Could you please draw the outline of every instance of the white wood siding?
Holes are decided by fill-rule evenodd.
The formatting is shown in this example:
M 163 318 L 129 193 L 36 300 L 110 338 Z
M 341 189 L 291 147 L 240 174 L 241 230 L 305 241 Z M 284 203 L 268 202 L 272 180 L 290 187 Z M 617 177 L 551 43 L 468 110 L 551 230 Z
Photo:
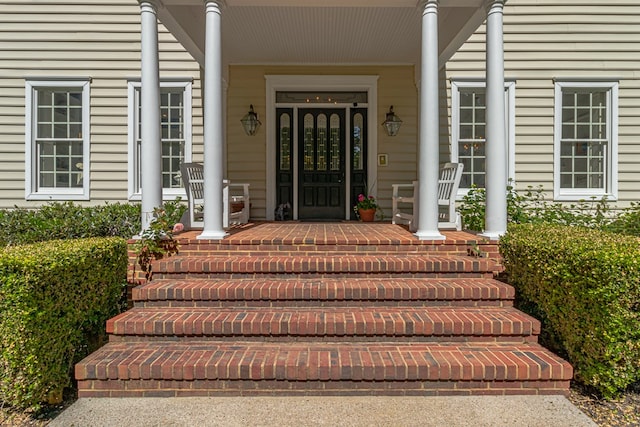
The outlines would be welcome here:
M 91 204 L 99 204 L 108 201 L 127 201 L 127 80 L 140 78 L 140 8 L 135 0 L 92 1 L 68 0 L 21 1 L 9 0 L 0 4 L 0 109 L 0 178 L 3 187 L 0 193 L 0 208 L 17 206 L 36 206 L 38 202 L 26 202 L 24 198 L 25 176 L 25 79 L 91 77 L 91 132 L 90 145 L 91 167 Z M 159 25 L 160 78 L 185 78 L 193 81 L 194 151 L 201 154 L 202 130 L 199 66 L 165 28 Z
M 618 173 L 620 207 L 640 199 L 640 47 L 640 2 L 633 0 L 600 1 L 592 0 L 508 0 L 504 10 L 505 74 L 507 78 L 516 80 L 516 182 L 518 188 L 542 185 L 548 192 L 548 199 L 552 198 L 553 180 L 553 147 L 554 79 L 607 80 L 619 81 L 619 140 Z M 448 89 L 451 78 L 484 78 L 485 30 L 483 25 L 454 56 L 446 65 Z

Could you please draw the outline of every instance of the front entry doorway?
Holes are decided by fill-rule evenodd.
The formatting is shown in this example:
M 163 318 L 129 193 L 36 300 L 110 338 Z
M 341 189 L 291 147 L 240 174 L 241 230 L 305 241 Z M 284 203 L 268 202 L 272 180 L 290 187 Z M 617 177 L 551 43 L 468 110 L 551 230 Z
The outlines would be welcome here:
M 359 193 L 366 193 L 367 160 L 367 107 L 351 106 L 305 106 L 276 109 L 277 147 L 276 169 L 277 207 L 287 207 L 276 213 L 276 219 L 293 219 L 314 221 L 335 221 L 355 218 L 351 209 Z
M 340 109 L 315 108 L 313 109 L 298 109 L 298 216 L 300 220 L 327 220 L 344 218 L 345 212 L 345 182 L 346 178 L 345 161 L 345 109 Z

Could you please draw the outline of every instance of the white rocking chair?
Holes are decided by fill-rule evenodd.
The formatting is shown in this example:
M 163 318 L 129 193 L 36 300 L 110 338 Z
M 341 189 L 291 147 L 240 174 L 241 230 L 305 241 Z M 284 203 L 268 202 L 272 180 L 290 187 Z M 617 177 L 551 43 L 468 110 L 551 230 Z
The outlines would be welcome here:
M 456 211 L 455 204 L 455 199 L 461 178 L 464 165 L 461 163 L 446 163 L 440 170 L 440 174 L 438 182 L 438 198 L 439 216 L 438 229 L 450 229 L 461 230 L 462 226 L 461 215 Z M 418 209 L 418 181 L 413 181 L 413 184 L 392 184 L 392 224 L 408 224 L 411 231 L 417 231 L 418 225 L 416 220 Z M 411 204 L 411 212 L 403 211 L 400 210 L 400 204 Z
M 202 228 L 204 225 L 203 216 L 204 194 L 204 186 L 203 165 L 199 163 L 183 163 L 181 166 L 181 176 L 186 191 L 188 202 L 188 208 L 189 228 Z M 243 224 L 249 221 L 250 210 L 249 183 L 232 183 L 228 180 L 223 180 L 223 227 L 227 228 L 232 224 Z

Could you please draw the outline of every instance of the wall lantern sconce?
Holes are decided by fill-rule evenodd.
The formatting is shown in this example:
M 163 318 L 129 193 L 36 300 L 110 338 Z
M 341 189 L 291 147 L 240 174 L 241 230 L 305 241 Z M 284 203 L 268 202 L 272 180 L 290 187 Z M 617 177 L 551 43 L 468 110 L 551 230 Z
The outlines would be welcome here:
M 396 136 L 400 128 L 402 121 L 393 111 L 393 106 L 390 106 L 389 111 L 386 115 L 386 120 L 381 124 L 385 129 L 388 136 Z
M 257 113 L 254 112 L 254 108 L 251 103 L 249 112 L 241 119 L 241 122 L 244 130 L 247 135 L 252 136 L 256 134 L 262 123 L 259 121 Z

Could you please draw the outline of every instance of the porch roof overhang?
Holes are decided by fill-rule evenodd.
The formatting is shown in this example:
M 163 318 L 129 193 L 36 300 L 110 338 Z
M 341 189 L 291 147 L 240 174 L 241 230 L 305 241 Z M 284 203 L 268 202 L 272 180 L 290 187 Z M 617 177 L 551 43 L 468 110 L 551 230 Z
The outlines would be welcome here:
M 329 64 L 333 65 L 356 64 L 419 64 L 421 48 L 421 11 L 416 0 L 324 0 L 320 7 L 317 0 L 225 0 L 222 22 L 223 64 L 301 64 L 306 65 Z M 486 19 L 485 0 L 439 0 L 439 61 L 441 67 Z M 205 24 L 204 0 L 161 0 L 158 9 L 158 17 L 163 24 L 200 64 L 204 65 L 204 47 Z

